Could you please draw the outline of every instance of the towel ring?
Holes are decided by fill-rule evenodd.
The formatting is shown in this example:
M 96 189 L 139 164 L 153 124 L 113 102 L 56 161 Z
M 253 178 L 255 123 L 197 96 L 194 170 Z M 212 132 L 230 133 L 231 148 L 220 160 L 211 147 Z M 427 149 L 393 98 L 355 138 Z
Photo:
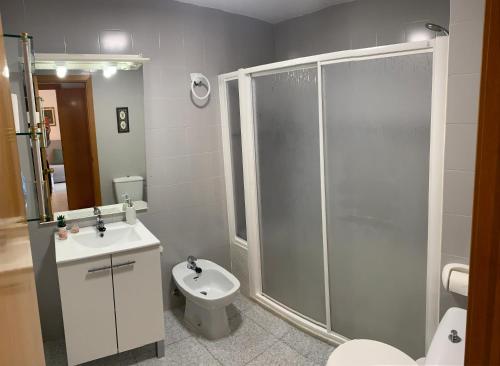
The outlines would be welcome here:
M 210 82 L 206 76 L 200 73 L 192 73 L 190 74 L 191 80 L 191 91 L 193 95 L 196 99 L 203 100 L 207 99 L 210 94 L 211 90 Z M 207 91 L 205 95 L 201 96 L 197 95 L 194 89 L 196 85 L 197 86 L 200 86 L 203 82 L 204 81 L 207 87 Z

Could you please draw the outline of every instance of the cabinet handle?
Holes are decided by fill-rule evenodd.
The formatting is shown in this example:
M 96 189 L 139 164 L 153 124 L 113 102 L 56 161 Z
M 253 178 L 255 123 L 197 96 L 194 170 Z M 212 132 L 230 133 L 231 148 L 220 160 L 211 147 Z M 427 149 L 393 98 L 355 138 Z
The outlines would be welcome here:
M 88 270 L 88 273 L 93 273 L 102 271 L 106 270 L 111 269 L 111 266 L 102 266 L 104 267 L 99 267 L 91 269 Z
M 128 266 L 135 264 L 136 262 L 137 261 L 133 260 L 131 261 L 130 261 L 118 264 L 112 266 L 113 268 L 117 268 L 121 267 Z

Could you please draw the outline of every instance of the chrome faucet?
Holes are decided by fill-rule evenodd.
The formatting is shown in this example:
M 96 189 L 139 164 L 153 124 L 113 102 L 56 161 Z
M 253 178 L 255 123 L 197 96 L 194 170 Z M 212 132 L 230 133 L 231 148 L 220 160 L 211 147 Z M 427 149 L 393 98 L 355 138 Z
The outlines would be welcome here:
M 197 258 L 193 256 L 188 256 L 187 261 L 187 265 L 188 269 L 194 270 L 194 271 L 199 274 L 203 271 L 202 270 L 201 268 L 197 266 L 196 262 Z
M 98 232 L 99 232 L 101 237 L 104 236 L 104 232 L 106 231 L 106 228 L 103 220 L 101 216 L 101 212 L 99 208 L 98 207 L 94 207 L 94 215 L 96 215 L 96 228 Z

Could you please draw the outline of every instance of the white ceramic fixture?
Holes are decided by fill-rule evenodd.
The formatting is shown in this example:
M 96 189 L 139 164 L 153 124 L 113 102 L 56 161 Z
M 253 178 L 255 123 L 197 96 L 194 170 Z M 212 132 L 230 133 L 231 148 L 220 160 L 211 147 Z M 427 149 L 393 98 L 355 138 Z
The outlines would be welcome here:
M 185 320 L 188 324 L 209 339 L 217 339 L 229 335 L 230 331 L 226 307 L 233 302 L 240 287 L 240 283 L 236 277 L 220 266 L 208 260 L 199 259 L 196 262 L 197 267 L 201 268 L 201 273 L 197 273 L 195 270 L 188 268 L 188 263 L 184 262 L 177 264 L 172 271 L 173 277 L 179 289 L 186 296 Z
M 121 222 L 106 224 L 107 229 L 101 238 L 94 226 L 82 228 L 78 234 L 68 233 L 68 240 L 59 240 L 55 234 L 56 259 L 65 335 L 68 364 L 75 365 L 143 346 L 147 344 L 156 343 L 159 351 L 163 350 L 164 330 L 162 284 L 161 280 L 160 241 L 138 220 L 134 226 Z
M 464 365 L 466 316 L 466 310 L 458 308 L 450 308 L 443 317 L 433 338 L 426 357 L 416 361 L 401 351 L 387 344 L 372 340 L 361 339 L 349 341 L 341 345 L 333 351 L 327 363 L 327 366 L 364 366 L 387 365 L 410 366 L 425 365 L 440 366 L 449 365 L 460 366 Z M 400 331 L 409 331 L 404 329 Z
M 115 194 L 115 198 L 117 203 L 123 202 L 123 197 L 126 193 L 132 201 L 141 201 L 143 198 L 143 184 L 144 178 L 140 176 L 128 176 L 126 177 L 119 177 L 113 179 L 113 183 Z
M 158 246 L 160 242 L 138 219 L 135 225 L 129 225 L 124 222 L 119 222 L 107 224 L 105 234 L 101 237 L 94 226 L 85 227 L 80 229 L 79 233 L 73 234 L 71 232 L 66 240 L 61 240 L 55 235 L 56 264 L 59 264 L 72 261 L 115 253 L 151 246 Z

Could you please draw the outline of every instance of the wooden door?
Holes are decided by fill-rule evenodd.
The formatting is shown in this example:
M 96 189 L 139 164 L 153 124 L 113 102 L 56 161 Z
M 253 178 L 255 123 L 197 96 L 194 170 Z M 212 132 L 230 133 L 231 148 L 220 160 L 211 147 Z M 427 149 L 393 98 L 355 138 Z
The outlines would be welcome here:
M 58 275 L 68 361 L 68 365 L 75 365 L 117 353 L 117 347 L 112 280 L 111 273 L 111 259 L 109 255 L 104 257 L 95 258 L 58 265 Z
M 2 191 L 0 209 L 0 365 L 7 365 L 32 366 L 45 365 L 36 292 L 29 236 L 26 221 L 24 201 L 21 189 L 21 183 L 19 161 L 10 92 L 9 80 L 4 75 L 0 75 L 0 193 Z M 4 70 L 7 64 L 4 50 L 3 37 L 0 37 L 0 70 Z M 0 34 L 4 34 L 0 21 Z
M 97 206 L 99 203 L 95 201 L 94 178 L 91 154 L 91 146 L 89 136 L 89 119 L 87 113 L 87 108 L 86 93 L 84 85 L 75 83 L 68 87 L 60 87 L 56 89 L 60 128 L 65 170 L 68 205 L 69 210 L 92 207 Z
M 118 343 L 118 351 L 122 352 L 151 343 L 157 342 L 164 339 L 163 303 L 162 296 L 161 267 L 159 246 L 112 255 L 116 318 Z
M 483 45 L 483 53 L 477 151 L 473 217 L 467 327 L 465 358 L 465 365 L 500 365 L 500 0 L 487 0 Z

